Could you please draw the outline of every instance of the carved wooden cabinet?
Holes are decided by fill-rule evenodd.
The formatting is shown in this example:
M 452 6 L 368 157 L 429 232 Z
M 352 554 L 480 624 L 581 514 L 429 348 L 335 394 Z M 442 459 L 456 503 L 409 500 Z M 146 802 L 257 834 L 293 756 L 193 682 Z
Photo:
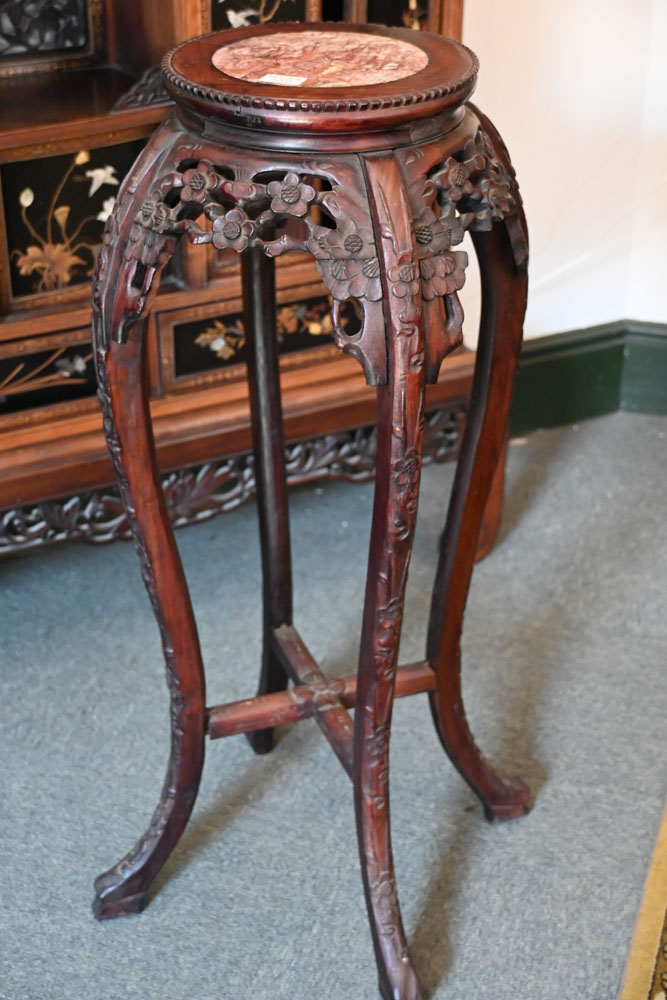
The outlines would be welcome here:
M 371 20 L 434 30 L 460 37 L 462 0 L 325 0 L 324 7 L 315 0 L 179 0 L 0 0 L 0 469 L 0 550 L 13 550 L 73 536 L 105 541 L 124 533 L 124 516 L 109 484 L 114 480 L 102 437 L 90 348 L 90 282 L 105 222 L 124 174 L 164 114 L 167 102 L 157 67 L 163 53 L 183 39 L 213 29 L 271 20 Z M 238 263 L 235 255 L 194 253 L 185 246 L 164 277 L 149 329 L 151 397 L 159 459 L 174 520 L 185 524 L 242 502 L 253 490 L 252 464 L 244 457 L 251 448 Z M 279 330 L 289 477 L 296 482 L 326 474 L 359 478 L 373 475 L 374 398 L 354 360 L 340 356 L 331 343 L 329 299 L 311 260 L 289 258 L 278 265 Z M 425 452 L 437 461 L 455 456 L 471 382 L 473 355 L 461 353 L 450 358 L 428 400 Z

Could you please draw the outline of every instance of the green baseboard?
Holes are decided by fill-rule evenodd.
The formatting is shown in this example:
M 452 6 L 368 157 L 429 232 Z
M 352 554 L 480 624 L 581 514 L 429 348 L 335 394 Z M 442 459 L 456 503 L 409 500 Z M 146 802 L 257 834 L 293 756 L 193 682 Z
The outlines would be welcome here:
M 511 417 L 511 431 L 515 436 L 538 428 L 557 426 L 620 410 L 667 415 L 667 325 L 624 320 L 591 328 L 525 341 L 521 355 Z

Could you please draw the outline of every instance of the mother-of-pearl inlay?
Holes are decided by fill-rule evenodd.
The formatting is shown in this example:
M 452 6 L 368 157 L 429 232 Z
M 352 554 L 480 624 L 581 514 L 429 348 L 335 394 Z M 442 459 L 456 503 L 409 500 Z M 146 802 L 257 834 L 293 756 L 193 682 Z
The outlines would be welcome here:
M 212 56 L 213 66 L 227 75 L 251 82 L 284 86 L 301 86 L 314 88 L 367 86 L 390 82 L 414 75 L 428 64 L 428 56 L 421 48 L 407 42 L 360 32 L 331 31 L 290 33 L 284 32 L 247 38 L 220 48 Z

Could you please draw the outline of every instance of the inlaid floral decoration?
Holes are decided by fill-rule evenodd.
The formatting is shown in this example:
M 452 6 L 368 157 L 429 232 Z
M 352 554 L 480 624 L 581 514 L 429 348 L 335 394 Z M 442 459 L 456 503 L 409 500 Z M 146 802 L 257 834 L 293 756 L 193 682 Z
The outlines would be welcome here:
M 242 365 L 248 358 L 243 318 L 241 314 L 230 314 L 202 320 L 190 320 L 174 325 L 173 332 L 174 375 L 177 379 L 225 367 Z M 332 343 L 334 334 L 331 296 L 319 295 L 307 299 L 277 305 L 276 328 L 281 355 L 311 350 Z M 350 336 L 360 329 L 360 317 L 352 303 L 346 303 L 341 316 L 341 323 Z
M 104 224 L 112 211 L 121 180 L 141 147 L 141 143 L 128 143 L 121 146 L 95 150 L 82 149 L 71 155 L 4 165 L 2 169 L 2 181 L 9 251 L 11 288 L 13 297 L 60 290 L 90 279 L 101 243 Z
M 317 299 L 280 306 L 277 308 L 276 327 L 278 340 L 281 345 L 290 338 L 307 337 L 331 339 L 333 328 L 330 299 Z M 218 318 L 194 339 L 199 347 L 211 350 L 220 361 L 228 361 L 235 357 L 245 345 L 245 330 L 241 317 L 233 317 L 228 319 Z M 342 322 L 347 326 L 350 322 L 350 316 L 344 316 Z
M 4 413 L 76 398 L 94 393 L 95 385 L 91 351 L 85 342 L 43 349 L 26 356 L 8 356 L 0 359 L 0 412 Z

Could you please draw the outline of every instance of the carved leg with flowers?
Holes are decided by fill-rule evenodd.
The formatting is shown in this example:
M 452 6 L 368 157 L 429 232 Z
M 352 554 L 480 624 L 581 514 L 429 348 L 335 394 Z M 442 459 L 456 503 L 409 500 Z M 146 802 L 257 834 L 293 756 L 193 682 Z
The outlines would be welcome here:
M 420 474 L 425 374 L 424 335 L 420 281 L 405 190 L 399 169 L 393 157 L 369 157 L 366 162 L 369 190 L 374 210 L 374 224 L 384 284 L 388 351 L 388 383 L 378 389 L 378 434 L 376 483 L 355 714 L 354 771 L 356 817 L 363 878 L 379 974 L 380 991 L 385 1000 L 420 1000 L 422 994 L 408 954 L 397 894 L 391 844 L 389 809 L 389 742 L 393 697 L 406 582 L 417 509 Z
M 506 173 L 508 205 L 501 221 L 495 215 L 493 225 L 471 226 L 482 278 L 482 318 L 470 410 L 445 528 L 433 596 L 426 657 L 436 673 L 437 684 L 430 703 L 442 745 L 463 777 L 480 798 L 489 821 L 502 821 L 525 814 L 529 808 L 529 791 L 519 778 L 505 776 L 494 769 L 476 747 L 466 719 L 461 692 L 461 662 L 460 645 L 464 613 L 485 506 L 503 456 L 509 408 L 521 342 L 527 290 L 527 238 L 518 190 L 503 144 L 488 121 L 479 115 L 489 140 L 490 152 Z
M 169 130 L 165 127 L 148 146 L 120 191 L 118 207 L 109 221 L 98 266 L 94 299 L 93 331 L 99 392 L 107 441 L 141 566 L 141 572 L 161 634 L 171 706 L 171 752 L 161 797 L 146 833 L 121 861 L 95 881 L 94 914 L 100 919 L 121 916 L 142 910 L 151 883 L 175 846 L 189 817 L 197 792 L 203 763 L 205 730 L 204 677 L 197 633 L 187 587 L 159 483 L 146 387 L 143 324 L 137 321 L 145 311 L 154 280 L 174 249 L 175 238 L 136 227 L 135 221 L 150 201 L 161 212 L 150 192 L 156 157 L 164 164 L 170 156 Z

